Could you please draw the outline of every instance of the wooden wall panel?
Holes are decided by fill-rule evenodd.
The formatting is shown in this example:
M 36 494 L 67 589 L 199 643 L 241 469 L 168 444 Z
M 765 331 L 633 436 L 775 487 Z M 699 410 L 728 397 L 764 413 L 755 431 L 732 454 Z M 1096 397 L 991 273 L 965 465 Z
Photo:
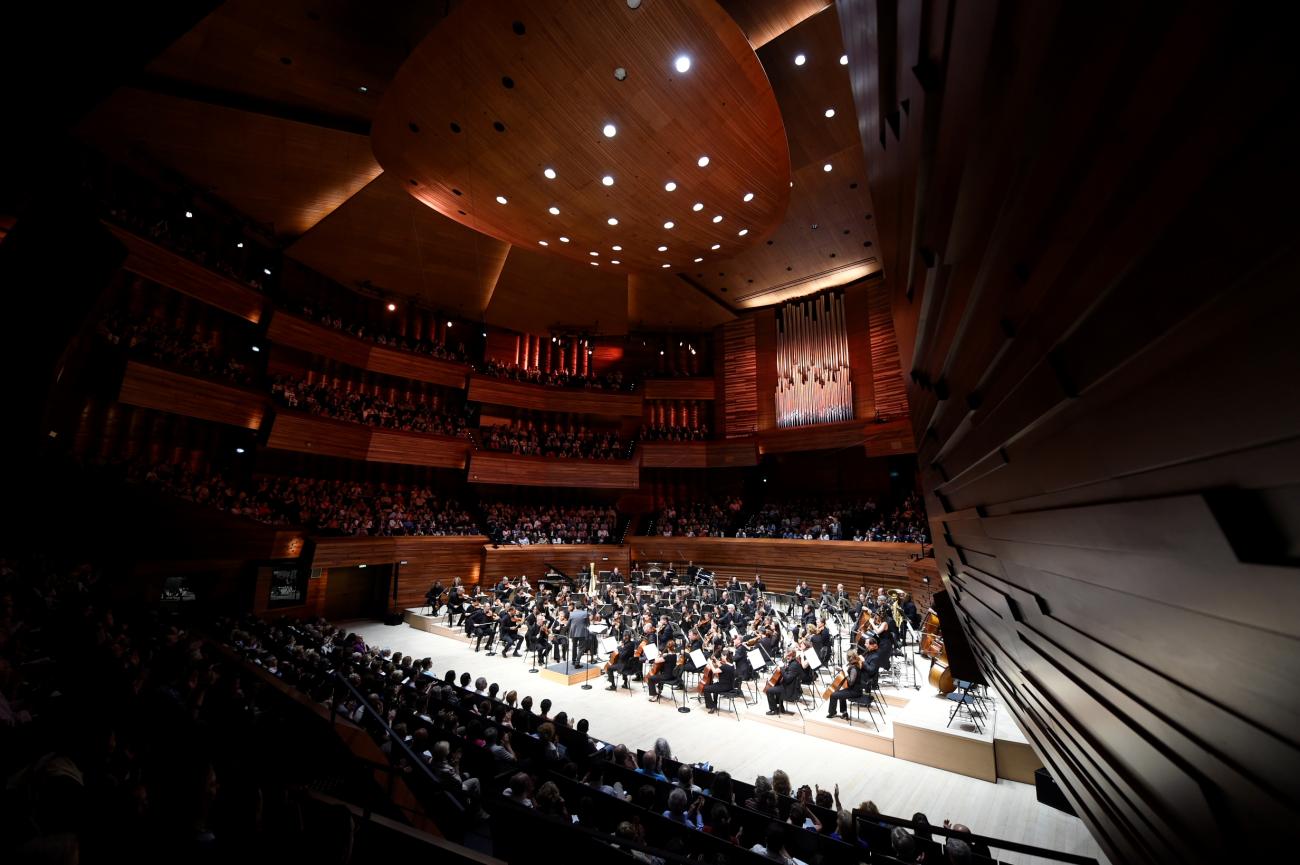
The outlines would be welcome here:
M 352 567 L 363 562 L 369 565 L 398 564 L 398 605 L 403 608 L 421 606 L 424 601 L 424 595 L 436 578 L 449 585 L 453 577 L 459 576 L 466 584 L 477 585 L 481 570 L 484 544 L 487 539 L 482 536 L 450 536 L 446 537 L 405 537 L 317 538 L 311 567 L 315 568 Z
M 466 438 L 457 438 L 427 434 L 377 429 L 371 429 L 366 459 L 373 462 L 386 462 L 446 468 L 463 469 L 466 465 L 471 442 Z
M 633 489 L 640 485 L 639 459 L 615 461 L 609 460 L 581 460 L 546 457 L 521 456 L 489 451 L 477 451 L 470 455 L 469 478 L 470 483 L 507 484 L 531 486 L 578 487 L 617 489 Z
M 866 285 L 868 305 L 869 329 L 869 348 L 871 356 L 870 379 L 859 379 L 855 372 L 855 383 L 861 380 L 867 383 L 872 392 L 871 413 L 863 413 L 858 417 L 871 418 L 878 412 L 881 418 L 892 419 L 907 417 L 908 411 L 906 384 L 900 366 L 898 345 L 890 312 L 890 287 L 878 280 Z
M 266 397 L 259 393 L 135 361 L 128 361 L 118 398 L 123 403 L 250 429 L 260 428 L 266 409 Z
M 469 383 L 468 399 L 482 403 L 551 412 L 566 412 L 616 417 L 640 417 L 642 410 L 642 395 L 602 391 L 556 388 L 513 382 L 480 375 L 471 375 Z
M 751 314 L 755 330 L 755 361 L 756 415 L 757 429 L 760 433 L 777 429 L 775 391 L 777 379 L 776 356 L 777 332 L 775 309 L 762 309 Z
M 757 465 L 758 459 L 756 440 L 752 437 L 744 439 L 735 439 L 689 442 L 645 442 L 640 447 L 642 468 L 707 468 L 751 466 Z
M 873 283 L 879 279 L 846 287 L 844 292 L 846 336 L 852 373 L 854 406 L 854 418 L 864 420 L 874 418 L 876 406 L 874 379 L 875 371 L 870 329 L 869 294 Z M 898 384 L 901 390 L 901 377 Z
M 717 390 L 715 379 L 711 376 L 696 378 L 649 379 L 644 382 L 643 397 L 647 400 L 715 400 Z
M 1290 168 L 1300 144 L 1300 121 L 1276 107 L 1297 97 L 1300 74 L 1284 34 L 1239 7 L 1157 10 L 1064 3 L 912 5 L 838 0 L 877 218 L 889 302 L 940 570 L 985 676 L 1113 862 L 1245 861 L 1268 856 L 1273 832 L 1300 818 L 1300 698 L 1289 672 L 1300 652 L 1300 388 L 1294 329 L 1300 318 L 1300 176 Z M 872 343 L 884 328 L 873 296 Z M 1216 106 L 1233 104 L 1229 123 Z
M 367 460 L 370 444 L 370 429 L 366 426 L 284 411 L 277 411 L 267 443 L 268 447 L 356 460 Z
M 572 577 L 577 577 L 587 572 L 589 565 L 594 562 L 598 570 L 609 570 L 616 566 L 625 574 L 629 571 L 629 548 L 625 545 L 538 545 L 520 546 L 508 545 L 494 546 L 490 545 L 484 548 L 483 574 L 486 581 L 493 583 L 505 574 L 514 578 L 526 574 L 536 589 L 538 577 L 547 573 L 547 563 L 552 564 L 560 571 Z
M 748 316 L 723 326 L 721 339 L 723 362 L 720 371 L 723 383 L 723 431 L 728 438 L 754 435 L 757 429 L 756 356 L 754 318 Z
M 869 456 L 882 456 L 915 452 L 910 424 L 906 418 L 899 418 L 891 422 L 880 424 L 859 420 L 849 422 L 765 431 L 758 436 L 760 454 L 773 453 L 865 447 Z
M 217 273 L 114 224 L 103 223 L 113 235 L 126 246 L 128 254 L 122 268 L 254 323 L 261 321 L 265 301 L 264 295 L 251 287 Z
M 280 310 L 274 310 L 268 330 L 268 339 L 272 342 L 330 358 L 360 369 L 365 369 L 369 356 L 371 344 L 343 332 L 321 326 Z
M 741 538 L 702 538 L 633 536 L 626 539 L 634 562 L 674 562 L 680 567 L 692 562 L 714 571 L 720 579 L 729 579 L 733 574 L 743 581 L 751 581 L 758 571 L 771 591 L 788 591 L 805 579 L 819 590 L 821 582 L 844 583 L 848 591 L 855 592 L 860 585 L 907 588 L 907 563 L 921 551 L 917 544 Z
M 470 369 L 467 365 L 438 359 L 375 345 L 370 348 L 368 360 L 365 368 L 372 371 L 464 390 Z

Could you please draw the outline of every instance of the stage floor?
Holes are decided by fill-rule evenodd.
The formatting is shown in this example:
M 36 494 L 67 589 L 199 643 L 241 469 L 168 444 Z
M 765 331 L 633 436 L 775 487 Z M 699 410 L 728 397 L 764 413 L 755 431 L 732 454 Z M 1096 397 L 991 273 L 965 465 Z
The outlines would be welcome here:
M 439 675 L 449 668 L 498 682 L 502 693 L 510 690 L 552 700 L 555 711 L 567 711 L 572 719 L 589 718 L 593 734 L 602 740 L 645 748 L 661 735 L 669 740 L 675 756 L 692 762 L 706 760 L 746 781 L 784 767 L 796 786 L 803 783 L 831 788 L 838 783 L 845 808 L 870 799 L 885 813 L 903 817 L 921 811 L 935 824 L 946 818 L 969 825 L 973 831 L 1105 860 L 1081 821 L 1037 802 L 1032 785 L 995 777 L 997 742 L 1027 748 L 1007 714 L 994 705 L 982 732 L 962 728 L 960 720 L 944 728 L 951 704 L 926 683 L 927 660 L 918 658 L 919 688 L 886 688 L 886 722 L 875 732 L 868 723 L 827 720 L 825 702 L 794 716 L 769 717 L 760 691 L 760 705 L 746 706 L 736 700 L 741 720 L 727 710 L 711 716 L 690 694 L 690 714 L 677 713 L 667 695 L 657 704 L 650 703 L 640 684 L 634 682 L 632 691 L 607 692 L 605 678 L 591 679 L 592 690 L 579 689 L 581 679 L 529 674 L 532 658 L 478 655 L 462 636 L 421 616 L 407 615 L 412 626 L 386 626 L 379 622 L 350 622 L 344 626 L 361 633 L 369 644 L 431 658 Z M 1005 862 L 1031 861 L 1009 852 L 998 855 Z M 948 768 L 934 768 L 935 762 L 951 764 Z M 821 767 L 811 773 L 800 767 Z

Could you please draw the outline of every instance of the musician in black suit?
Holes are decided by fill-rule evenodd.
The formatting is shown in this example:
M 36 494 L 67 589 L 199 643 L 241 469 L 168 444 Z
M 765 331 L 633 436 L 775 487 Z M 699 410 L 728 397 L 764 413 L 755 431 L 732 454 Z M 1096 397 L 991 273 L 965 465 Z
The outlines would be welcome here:
M 794 714 L 784 708 L 784 701 L 798 701 L 801 697 L 805 668 L 808 663 L 793 647 L 786 652 L 780 683 L 765 689 L 769 707 L 767 715 Z
M 464 599 L 464 593 L 460 578 L 456 577 L 448 591 L 448 597 L 447 602 L 449 613 L 449 626 L 455 627 L 456 623 L 454 619 L 456 614 L 459 613 L 462 623 L 466 613 L 466 609 Z
M 716 713 L 718 706 L 718 695 L 732 692 L 737 687 L 736 669 L 733 663 L 734 656 L 731 650 L 725 650 L 720 663 L 714 659 L 710 659 L 709 665 L 714 671 L 714 681 L 703 688 L 705 702 L 710 714 Z
M 588 639 L 590 635 L 589 626 L 589 615 L 583 601 L 579 600 L 577 607 L 571 611 L 569 618 L 569 634 L 572 644 L 573 667 L 580 670 L 583 666 L 581 662 L 582 655 L 586 651 Z
M 864 664 L 864 658 L 856 651 L 850 651 L 846 669 L 847 679 L 843 687 L 833 692 L 831 696 L 827 718 L 834 718 L 838 713 L 842 718 L 849 719 L 847 708 L 849 700 L 862 696 L 864 684 L 862 673 Z M 835 711 L 838 704 L 840 712 Z
M 513 648 L 514 656 L 519 656 L 518 646 L 523 642 L 518 632 L 519 624 L 515 617 L 515 611 L 509 607 L 505 607 L 499 615 L 499 633 L 504 646 L 502 657 L 510 654 Z
M 609 685 L 606 690 L 617 690 L 614 679 L 616 674 L 621 675 L 624 688 L 631 689 L 627 679 L 630 673 L 639 670 L 641 663 L 641 659 L 634 656 L 637 644 L 629 630 L 622 640 L 617 649 L 618 660 L 610 663 L 606 672 Z
M 444 590 L 440 580 L 435 580 L 426 594 L 425 598 L 427 606 L 429 606 L 431 615 L 436 612 L 436 606 Z
M 749 649 L 739 635 L 734 638 L 732 650 L 737 679 L 742 682 L 755 678 L 756 673 L 749 656 Z
M 762 580 L 760 575 L 756 573 L 754 580 L 754 588 L 760 595 L 766 591 L 766 585 Z
M 869 636 L 866 640 L 866 653 L 862 672 L 864 687 L 874 687 L 880 671 L 887 668 L 889 664 L 888 654 L 883 651 L 878 639 L 874 636 Z
M 536 652 L 543 665 L 547 662 L 550 652 L 550 643 L 546 626 L 545 615 L 539 612 L 530 623 L 526 632 L 526 638 L 529 646 Z
M 657 702 L 661 694 L 662 687 L 666 684 L 675 683 L 679 678 L 680 674 L 675 640 L 668 639 L 665 650 L 656 662 L 660 667 L 660 672 L 647 677 L 647 687 L 650 694 L 650 700 Z

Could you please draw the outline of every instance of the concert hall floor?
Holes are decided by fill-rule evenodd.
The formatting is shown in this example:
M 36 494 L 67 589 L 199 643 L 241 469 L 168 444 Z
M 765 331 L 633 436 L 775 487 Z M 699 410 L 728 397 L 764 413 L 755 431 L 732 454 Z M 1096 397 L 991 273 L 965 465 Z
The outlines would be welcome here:
M 592 690 L 560 684 L 529 673 L 528 656 L 508 659 L 474 652 L 471 645 L 405 625 L 387 626 L 380 622 L 358 621 L 341 624 L 361 634 L 368 644 L 432 659 L 439 676 L 449 668 L 498 682 L 502 693 L 513 689 L 534 699 L 551 698 L 554 711 L 567 711 L 571 719 L 588 718 L 593 735 L 604 741 L 648 749 L 660 735 L 670 742 L 675 757 L 691 762 L 706 761 L 752 783 L 755 776 L 785 768 L 795 785 L 840 786 L 842 803 L 848 808 L 870 798 L 885 813 L 905 818 L 920 810 L 936 825 L 946 818 L 969 825 L 974 832 L 1107 860 L 1081 821 L 1037 802 L 1033 785 L 1000 779 L 993 783 L 802 733 L 798 729 L 759 721 L 766 706 L 741 708 L 742 721 L 723 711 L 710 717 L 702 706 L 692 701 L 689 715 L 676 712 L 666 693 L 661 703 L 651 704 L 637 682 L 631 697 L 627 691 L 607 692 L 605 678 L 592 679 Z M 1037 860 L 1007 852 L 995 854 L 1003 862 L 1032 862 Z M 825 718 L 824 702 L 811 717 Z M 922 680 L 921 695 L 934 691 Z

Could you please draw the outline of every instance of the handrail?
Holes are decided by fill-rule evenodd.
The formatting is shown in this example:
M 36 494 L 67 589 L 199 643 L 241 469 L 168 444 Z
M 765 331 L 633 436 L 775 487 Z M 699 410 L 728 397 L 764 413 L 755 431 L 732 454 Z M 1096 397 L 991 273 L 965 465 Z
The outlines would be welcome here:
M 957 832 L 943 827 L 926 824 L 921 830 L 970 843 L 979 842 L 992 850 L 1004 850 L 1077 865 L 1099 865 L 1098 860 L 1087 856 L 1046 849 L 1032 845 L 964 832 Z M 852 813 L 855 820 L 864 821 L 876 821 L 917 831 L 918 825 L 912 821 L 881 814 L 864 815 L 855 808 Z

